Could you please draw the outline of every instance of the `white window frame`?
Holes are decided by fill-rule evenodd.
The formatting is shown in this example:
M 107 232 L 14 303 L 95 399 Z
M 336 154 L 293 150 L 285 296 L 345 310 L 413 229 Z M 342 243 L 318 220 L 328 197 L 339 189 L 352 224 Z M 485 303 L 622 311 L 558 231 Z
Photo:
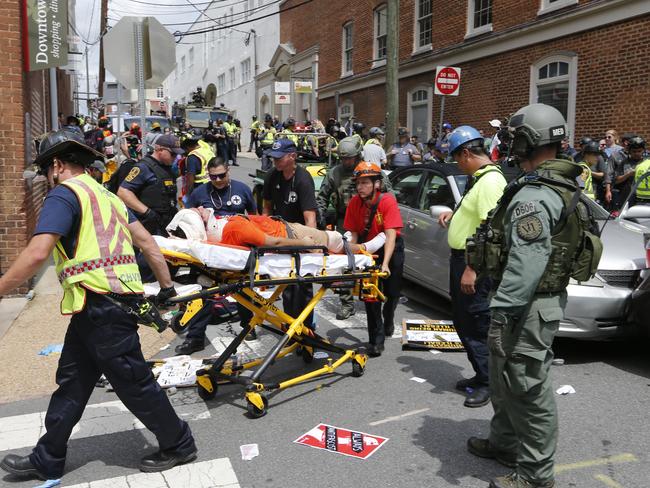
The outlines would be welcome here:
M 225 87 L 226 81 L 225 73 L 222 73 L 218 75 L 217 80 L 217 92 L 218 96 L 219 96 L 223 95 L 226 91 L 226 85 Z
M 415 0 L 414 5 L 414 25 L 413 48 L 413 54 L 415 54 L 432 50 L 432 43 L 420 45 L 420 27 L 419 6 L 419 2 L 423 0 Z M 431 16 L 431 40 L 433 40 L 433 0 L 429 0 L 431 1 L 431 7 L 432 11 Z
M 414 133 L 414 128 L 412 125 L 412 110 L 413 106 L 420 106 L 427 105 L 427 125 L 425 139 L 419 141 L 423 144 L 426 145 L 427 140 L 431 137 L 432 131 L 432 114 L 433 90 L 431 85 L 422 84 L 415 87 L 407 92 L 407 127 L 411 135 L 418 135 Z M 412 102 L 412 95 L 421 90 L 427 92 L 427 101 Z
M 474 16 L 476 8 L 476 0 L 468 0 L 467 19 L 467 30 L 465 38 L 467 38 L 493 31 L 493 26 L 492 22 L 484 25 L 474 29 Z M 491 7 L 492 10 L 494 1 L 493 1 Z
M 350 119 L 354 116 L 354 103 L 350 100 L 346 100 L 341 104 L 339 106 L 339 112 L 337 115 L 337 119 L 343 122 L 343 118 Z M 345 124 L 342 124 L 342 129 Z
M 386 33 L 383 35 L 387 38 L 387 6 L 388 5 L 384 4 L 377 7 L 373 12 L 373 55 L 372 68 L 383 66 L 386 64 L 387 53 L 381 59 L 379 56 L 379 48 L 378 44 L 379 38 L 379 20 L 381 15 L 383 15 L 385 19 L 385 25 Z
M 184 74 L 186 70 L 186 59 L 184 55 L 181 58 L 181 74 Z
M 570 6 L 578 4 L 578 0 L 558 0 L 552 3 L 551 0 L 540 0 L 540 8 L 537 13 L 537 15 L 541 15 L 545 14 Z
M 194 55 L 195 51 L 194 47 L 191 47 L 189 50 L 188 55 L 189 59 L 188 68 L 192 68 L 194 65 Z
M 538 86 L 548 83 L 555 83 L 563 81 L 568 81 L 569 85 L 568 103 L 567 110 L 567 124 L 568 136 L 570 140 L 574 137 L 576 106 L 577 81 L 578 63 L 578 56 L 574 53 L 560 53 L 558 54 L 550 55 L 539 60 L 531 66 L 530 87 L 529 103 L 537 103 L 538 97 Z M 547 80 L 540 82 L 538 78 L 540 68 L 552 62 L 561 62 L 568 63 L 568 74 L 547 79 Z
M 251 58 L 249 57 L 240 63 L 240 67 L 241 85 L 245 84 L 251 81 Z
M 230 90 L 234 90 L 237 86 L 236 71 L 234 66 L 229 68 L 228 73 L 229 82 L 230 86 Z
M 354 44 L 354 23 L 351 21 L 344 24 L 342 30 L 342 56 L 341 77 L 349 76 L 353 74 L 353 66 Z M 347 46 L 346 41 L 346 33 L 349 28 L 350 32 L 350 46 Z M 347 66 L 346 57 L 349 51 L 350 58 L 350 68 L 348 71 Z

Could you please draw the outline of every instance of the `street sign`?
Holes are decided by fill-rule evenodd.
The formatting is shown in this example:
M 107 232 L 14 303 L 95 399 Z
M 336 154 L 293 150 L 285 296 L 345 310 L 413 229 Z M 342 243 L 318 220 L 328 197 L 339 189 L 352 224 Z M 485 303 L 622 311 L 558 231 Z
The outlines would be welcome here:
M 381 436 L 373 435 L 357 431 L 353 431 L 321 423 L 294 441 L 294 443 L 305 445 L 311 447 L 365 460 L 380 448 L 389 439 Z
M 457 67 L 452 67 L 438 66 L 436 72 L 434 87 L 434 91 L 436 95 L 457 96 L 459 93 L 461 74 L 461 69 Z
M 141 24 L 143 53 L 142 60 L 142 69 L 145 88 L 158 88 L 174 68 L 176 63 L 175 57 L 176 49 L 173 35 L 153 17 L 142 17 L 124 16 L 104 37 L 104 54 L 106 69 L 125 87 L 129 89 L 138 89 L 136 54 L 138 46 L 135 31 L 136 24 Z
M 66 65 L 68 61 L 68 43 L 67 39 L 68 25 L 68 2 L 63 0 L 38 1 L 34 0 L 23 0 L 23 33 L 22 42 L 24 66 L 25 71 L 31 71 L 47 69 Z
M 290 103 L 290 95 L 282 94 L 276 94 L 275 97 L 275 104 L 278 105 L 289 105 Z
M 274 87 L 275 94 L 276 93 L 290 93 L 290 82 L 275 82 Z
M 294 92 L 297 93 L 309 94 L 312 93 L 313 89 L 313 85 L 311 81 L 295 81 L 294 84 Z

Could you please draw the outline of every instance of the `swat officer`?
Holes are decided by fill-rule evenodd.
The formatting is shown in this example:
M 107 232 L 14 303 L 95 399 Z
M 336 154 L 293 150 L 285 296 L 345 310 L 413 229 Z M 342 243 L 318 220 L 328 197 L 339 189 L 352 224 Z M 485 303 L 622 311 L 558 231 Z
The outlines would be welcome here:
M 153 153 L 142 158 L 132 169 L 121 184 L 117 194 L 131 210 L 135 212 L 139 220 L 150 233 L 156 235 L 166 235 L 165 228 L 177 211 L 176 204 L 176 182 L 171 167 L 177 155 L 183 154 L 184 150 L 180 146 L 178 138 L 171 134 L 164 134 L 158 138 L 155 144 Z
M 344 232 L 343 225 L 348 205 L 351 199 L 357 192 L 353 178 L 354 169 L 361 160 L 363 146 L 357 137 L 351 136 L 343 139 L 338 146 L 338 154 L 341 163 L 328 171 L 319 190 L 316 200 L 318 207 L 319 227 L 324 230 L 327 224 L 326 219 L 330 203 L 336 212 L 336 229 L 340 232 Z M 341 307 L 336 316 L 336 320 L 345 320 L 355 313 L 353 297 L 351 291 L 340 293 Z M 382 187 L 384 192 L 391 192 L 391 186 L 387 176 L 382 171 Z M 394 332 L 389 330 L 385 333 L 390 336 Z
M 52 190 L 45 199 L 34 235 L 15 263 L 0 279 L 0 296 L 4 295 L 34 275 L 52 252 L 57 273 L 64 291 L 60 311 L 71 316 L 56 374 L 57 390 L 52 394 L 45 420 L 46 431 L 29 456 L 7 455 L 0 464 L 1 468 L 17 476 L 56 480 L 63 475 L 69 437 L 80 418 L 100 376 L 104 374 L 128 409 L 158 438 L 160 451 L 141 459 L 140 470 L 147 472 L 161 471 L 195 459 L 197 451 L 189 426 L 177 416 L 166 395 L 157 383 L 143 357 L 137 331 L 137 320 L 125 309 L 138 308 L 143 287 L 135 260 L 132 242 L 142 250 L 163 288 L 158 297 L 163 301 L 175 294 L 164 259 L 152 238 L 115 195 L 104 188 L 83 171 L 101 154 L 85 145 L 78 133 L 64 129 L 49 134 L 41 141 L 36 162 L 40 174 L 45 175 Z
M 512 135 L 511 152 L 525 174 L 507 186 L 500 202 L 473 238 L 468 239 L 466 256 L 469 264 L 481 276 L 489 276 L 495 284 L 490 306 L 491 322 L 488 334 L 490 382 L 494 412 L 487 440 L 473 437 L 468 440 L 468 452 L 481 457 L 490 458 L 515 469 L 511 474 L 493 479 L 490 488 L 550 488 L 554 486 L 554 463 L 558 426 L 554 394 L 549 373 L 553 355 L 551 347 L 566 305 L 566 290 L 570 277 L 582 281 L 593 275 L 602 250 L 600 240 L 589 231 L 593 223 L 587 206 L 580 200 L 576 180 L 581 172 L 580 166 L 571 161 L 555 159 L 566 132 L 566 122 L 558 109 L 542 104 L 531 104 L 512 115 L 508 125 Z M 594 252 L 580 245 L 586 238 L 593 245 Z

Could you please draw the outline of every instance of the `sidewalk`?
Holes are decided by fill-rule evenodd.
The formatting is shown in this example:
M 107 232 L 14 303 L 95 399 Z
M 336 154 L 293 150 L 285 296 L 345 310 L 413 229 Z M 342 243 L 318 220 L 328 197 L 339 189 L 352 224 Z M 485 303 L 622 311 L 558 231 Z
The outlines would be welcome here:
M 59 304 L 62 296 L 62 291 L 55 274 L 54 267 L 50 265 L 44 271 L 34 289 L 34 298 L 30 302 L 23 298 L 4 299 L 0 301 L 0 333 L 7 331 L 0 338 L 0 404 L 29 398 L 46 396 L 52 393 L 56 387 L 55 374 L 60 354 L 56 353 L 48 356 L 37 355 L 41 350 L 49 345 L 63 344 L 69 318 L 60 314 Z M 139 333 L 145 357 L 149 358 L 159 352 L 160 348 L 171 342 L 175 335 L 170 329 L 161 334 L 150 328 L 139 327 Z

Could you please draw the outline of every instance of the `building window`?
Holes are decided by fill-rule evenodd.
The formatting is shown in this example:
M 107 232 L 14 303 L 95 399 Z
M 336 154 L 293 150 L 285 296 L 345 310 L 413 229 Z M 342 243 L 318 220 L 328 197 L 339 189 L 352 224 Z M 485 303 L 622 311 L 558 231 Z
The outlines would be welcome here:
M 202 62 L 202 66 L 205 67 L 207 66 L 208 56 L 208 34 L 206 31 L 203 35 L 202 54 L 203 52 Z
M 492 31 L 492 0 L 469 0 L 468 6 L 467 32 L 466 37 L 468 37 Z
M 161 86 L 157 88 L 156 94 L 156 98 L 162 99 L 163 97 L 164 99 L 164 88 Z
M 186 60 L 185 56 L 182 56 L 181 59 L 181 74 L 184 74 L 186 69 Z
M 540 8 L 538 12 L 538 16 L 544 14 L 569 6 L 578 4 L 578 0 L 541 0 Z
M 247 58 L 247 59 L 240 63 L 241 71 L 241 84 L 245 84 L 249 82 L 251 78 L 251 62 L 250 58 Z
M 353 24 L 349 23 L 343 27 L 342 51 L 342 74 L 343 76 L 352 74 L 353 70 L 353 62 L 352 58 L 353 54 Z
M 420 143 L 421 141 L 424 145 L 431 135 L 431 122 L 432 106 L 431 108 L 432 97 L 431 88 L 426 86 L 421 86 L 408 93 L 408 105 L 407 112 L 408 127 L 412 135 L 418 136 Z
M 386 58 L 387 50 L 387 10 L 385 6 L 383 6 L 375 10 L 374 15 L 374 47 L 373 60 L 375 63 L 379 61 L 383 62 Z
M 339 108 L 339 117 L 338 117 L 340 121 L 342 126 L 348 123 L 354 115 L 354 109 L 352 101 L 345 101 Z
M 194 64 L 194 47 L 191 47 L 189 51 L 189 67 L 191 68 Z
M 218 95 L 220 95 L 224 94 L 226 90 L 225 87 L 225 74 L 220 74 L 217 79 L 217 91 Z
M 531 103 L 543 103 L 557 108 L 562 114 L 567 122 L 569 135 L 572 137 L 575 120 L 575 112 L 577 77 L 577 56 L 562 56 L 547 57 L 531 67 L 531 88 L 530 99 Z
M 235 68 L 233 67 L 232 66 L 229 70 L 230 90 L 235 89 L 237 85 L 236 84 L 236 77 Z
M 432 42 L 432 0 L 417 0 L 416 21 L 416 49 L 423 48 L 430 46 Z

